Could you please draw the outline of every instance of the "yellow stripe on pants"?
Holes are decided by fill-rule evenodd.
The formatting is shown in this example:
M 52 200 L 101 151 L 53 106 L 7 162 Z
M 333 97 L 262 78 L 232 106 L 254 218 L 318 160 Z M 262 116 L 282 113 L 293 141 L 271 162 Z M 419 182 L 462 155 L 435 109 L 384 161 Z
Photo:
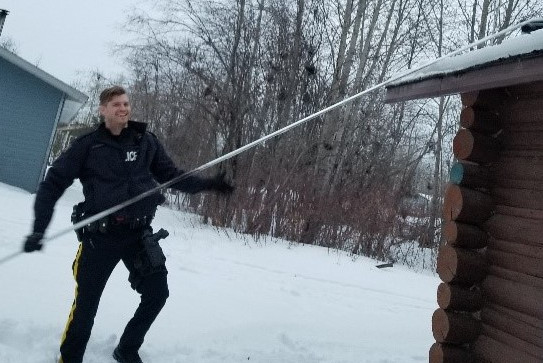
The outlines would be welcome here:
M 84 244 L 80 243 L 74 262 L 73 269 L 73 275 L 76 282 L 75 291 L 75 295 L 71 310 L 70 311 L 69 317 L 65 327 L 63 335 L 61 341 L 61 345 L 63 344 L 66 338 L 67 332 L 70 326 L 73 319 L 73 314 L 76 308 L 76 302 L 78 294 L 78 289 L 77 278 L 79 262 L 82 253 L 83 245 Z M 59 363 L 63 363 L 63 360 L 61 356 Z

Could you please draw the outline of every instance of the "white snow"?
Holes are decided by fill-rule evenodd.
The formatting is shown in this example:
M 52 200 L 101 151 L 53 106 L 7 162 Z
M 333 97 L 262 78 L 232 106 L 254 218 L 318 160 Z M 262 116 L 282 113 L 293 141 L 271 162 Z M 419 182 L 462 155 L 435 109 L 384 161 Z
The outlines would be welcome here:
M 506 59 L 513 57 L 527 54 L 538 51 L 543 51 L 543 30 L 538 30 L 528 34 L 520 34 L 519 36 L 506 39 L 501 44 L 487 47 L 452 57 L 446 57 L 427 67 L 403 77 L 396 81 L 390 83 L 387 87 L 393 87 L 426 79 L 437 76 L 442 76 L 454 73 L 495 61 Z M 412 68 L 418 68 L 422 65 L 416 65 Z
M 171 234 L 162 244 L 168 259 L 170 299 L 152 327 L 140 352 L 145 362 L 159 363 L 182 362 L 256 362 L 260 363 L 377 362 L 424 362 L 428 360 L 428 351 L 434 340 L 431 331 L 431 315 L 437 307 L 435 295 L 439 279 L 431 273 L 415 273 L 401 266 L 385 269 L 375 268 L 377 262 L 366 258 L 353 259 L 341 252 L 331 252 L 323 248 L 290 244 L 280 240 L 255 241 L 251 238 L 201 224 L 198 216 L 160 208 L 154 226 L 166 228 Z M 71 266 L 77 247 L 74 233 L 49 242 L 44 251 L 20 255 L 0 266 L 0 363 L 53 363 L 74 294 Z M 127 272 L 121 262 L 114 272 L 104 292 L 84 362 L 113 363 L 111 353 L 124 327 L 138 304 L 139 298 L 127 283 Z M 33 195 L 0 183 L 0 258 L 20 249 L 25 235 L 29 233 L 33 217 Z M 81 200 L 80 185 L 75 183 L 58 202 L 49 234 L 68 227 L 72 205 Z

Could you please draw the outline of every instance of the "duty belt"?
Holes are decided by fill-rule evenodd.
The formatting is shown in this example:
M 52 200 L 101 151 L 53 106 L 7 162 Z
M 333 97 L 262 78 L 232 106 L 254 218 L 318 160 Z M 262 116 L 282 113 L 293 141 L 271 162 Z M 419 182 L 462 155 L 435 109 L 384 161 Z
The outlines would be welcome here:
M 76 231 L 76 232 L 80 241 L 84 234 L 97 232 L 106 233 L 111 231 L 127 229 L 131 230 L 135 229 L 144 228 L 150 226 L 154 215 L 145 216 L 136 218 L 119 215 L 111 215 L 103 218 L 89 224 Z M 75 224 L 87 217 L 83 211 L 82 203 L 74 206 L 71 221 Z
M 142 228 L 150 225 L 153 217 L 151 216 L 147 216 L 135 218 L 130 218 L 122 216 L 109 216 L 103 218 L 84 227 L 83 226 L 84 232 L 94 232 L 98 231 L 102 233 L 106 233 L 113 230 L 128 229 L 132 230 Z
M 124 216 L 110 216 L 104 221 L 101 223 L 107 227 L 117 227 L 115 226 L 125 227 L 131 229 L 137 229 L 143 227 L 150 226 L 153 216 L 146 216 L 135 218 L 128 218 Z

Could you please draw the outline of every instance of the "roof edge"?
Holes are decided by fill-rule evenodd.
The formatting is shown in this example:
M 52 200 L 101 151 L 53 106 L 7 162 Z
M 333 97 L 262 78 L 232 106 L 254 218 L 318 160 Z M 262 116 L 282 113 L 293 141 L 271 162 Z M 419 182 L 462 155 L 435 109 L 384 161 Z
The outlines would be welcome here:
M 497 62 L 488 63 L 453 73 L 437 75 L 423 80 L 387 87 L 385 102 L 391 103 L 423 98 L 429 98 L 474 91 L 488 89 L 505 87 L 525 83 L 529 83 L 537 81 L 543 81 L 543 53 L 538 52 L 528 57 L 513 57 Z
M 24 70 L 64 93 L 70 99 L 77 102 L 84 103 L 90 98 L 85 94 L 72 87 L 48 73 L 6 49 L 0 46 L 0 57 Z

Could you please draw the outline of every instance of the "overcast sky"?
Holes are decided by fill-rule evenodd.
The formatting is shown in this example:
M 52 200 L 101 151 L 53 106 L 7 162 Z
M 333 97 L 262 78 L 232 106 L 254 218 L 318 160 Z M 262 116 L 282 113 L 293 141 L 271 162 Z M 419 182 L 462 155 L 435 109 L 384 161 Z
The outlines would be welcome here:
M 135 4 L 140 4 L 141 0 L 94 0 L 90 1 L 74 0 L 0 0 L 0 9 L 10 10 L 0 39 L 10 39 L 16 44 L 18 55 L 68 84 L 78 79 L 78 71 L 99 70 L 107 76 L 113 76 L 124 71 L 121 57 L 112 54 L 112 44 L 119 44 L 130 37 L 121 27 L 127 13 Z

